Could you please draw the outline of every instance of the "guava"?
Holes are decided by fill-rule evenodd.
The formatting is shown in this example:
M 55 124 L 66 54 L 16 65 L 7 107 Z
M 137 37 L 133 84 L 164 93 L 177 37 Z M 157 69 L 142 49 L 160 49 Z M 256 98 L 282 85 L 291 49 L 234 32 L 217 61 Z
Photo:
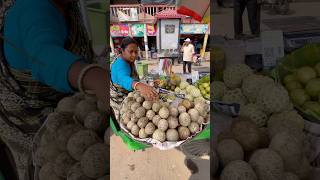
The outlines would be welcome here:
M 288 74 L 290 75 L 286 75 L 283 80 L 284 84 L 286 84 L 292 81 L 296 81 L 297 80 L 295 76 L 292 74 Z
M 301 89 L 295 89 L 290 92 L 290 97 L 294 104 L 298 105 L 300 106 L 304 104 L 305 102 L 310 100 L 310 97 L 305 90 Z
M 318 102 L 312 101 L 308 101 L 303 104 L 303 109 L 308 110 L 309 110 L 318 114 L 320 114 L 320 104 Z
M 299 68 L 296 73 L 296 78 L 303 84 L 307 84 L 309 80 L 314 79 L 312 78 L 316 78 L 316 72 L 313 68 L 308 66 L 304 66 L 304 67 Z
M 320 78 L 315 78 L 317 79 L 313 79 L 308 82 L 305 89 L 306 89 L 306 91 L 310 96 L 314 98 L 318 98 L 318 96 L 320 92 Z
M 302 87 L 302 85 L 297 81 L 290 81 L 286 83 L 286 89 L 289 91 L 291 91 L 295 89 L 301 89 Z
M 209 83 L 203 83 L 203 87 L 206 88 L 206 87 L 210 87 Z

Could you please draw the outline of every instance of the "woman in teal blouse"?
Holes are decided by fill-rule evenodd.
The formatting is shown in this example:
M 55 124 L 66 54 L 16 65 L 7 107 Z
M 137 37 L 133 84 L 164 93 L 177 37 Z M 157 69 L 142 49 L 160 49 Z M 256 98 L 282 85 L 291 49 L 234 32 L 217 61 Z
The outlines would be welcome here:
M 91 59 L 86 59 L 80 55 L 72 52 L 66 48 L 66 44 L 70 35 L 71 28 L 76 28 L 69 25 L 70 18 L 70 14 L 67 14 L 68 4 L 68 0 L 56 0 L 52 1 L 48 0 L 17 0 L 15 4 L 9 9 L 5 19 L 4 30 L 4 38 L 5 36 L 4 49 L 5 57 L 10 67 L 19 70 L 26 70 L 32 72 L 32 78 L 54 88 L 60 92 L 69 93 L 73 92 L 78 88 L 74 81 L 74 80 L 79 72 Z M 94 88 L 92 84 L 87 83 L 87 86 L 90 90 Z M 19 51 L 20 48 L 24 52 Z M 89 72 L 87 76 L 91 76 Z M 97 79 L 92 77 L 89 79 Z M 99 81 L 102 78 L 97 78 Z M 106 72 L 103 73 L 105 76 Z
M 157 93 L 154 88 L 146 84 L 138 82 L 138 78 L 135 70 L 135 66 L 134 63 L 136 60 L 138 56 L 138 45 L 136 41 L 132 38 L 128 37 L 121 42 L 121 46 L 122 52 L 121 54 L 115 61 L 112 65 L 111 70 L 111 79 L 113 84 L 118 86 L 126 90 L 127 91 L 133 91 L 135 86 L 136 90 L 140 91 L 142 95 L 146 97 L 147 99 L 154 100 L 157 98 Z
M 19 173 L 20 178 L 25 177 L 23 173 L 28 172 L 27 167 L 31 156 L 33 137 L 46 117 L 57 104 L 60 99 L 70 94 L 78 91 L 85 92 L 89 90 L 94 93 L 103 102 L 107 105 L 107 74 L 106 69 L 94 63 L 94 56 L 91 45 L 82 22 L 82 18 L 76 0 L 8 0 L 1 1 L 0 14 L 0 38 L 1 42 L 0 55 L 0 137 L 11 150 L 15 159 L 19 159 L 16 166 L 20 168 Z

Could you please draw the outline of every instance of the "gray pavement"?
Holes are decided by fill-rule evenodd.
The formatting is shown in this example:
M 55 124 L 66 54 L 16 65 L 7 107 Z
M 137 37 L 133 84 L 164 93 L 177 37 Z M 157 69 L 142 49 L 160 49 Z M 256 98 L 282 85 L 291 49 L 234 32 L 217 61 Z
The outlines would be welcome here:
M 320 1 L 316 2 L 298 2 L 290 3 L 290 13 L 287 15 L 274 15 L 270 13 L 270 12 L 266 10 L 262 10 L 261 15 L 261 20 L 268 19 L 274 19 L 290 17 L 305 16 L 311 16 L 320 17 Z M 225 35 L 230 38 L 234 38 L 233 25 L 233 8 L 221 8 L 217 9 L 217 14 L 212 14 L 212 21 L 214 28 L 214 35 Z M 247 12 L 245 9 L 245 12 L 243 16 L 244 32 L 248 34 L 250 32 L 248 20 Z M 261 31 L 268 30 L 269 28 L 263 24 L 261 24 Z

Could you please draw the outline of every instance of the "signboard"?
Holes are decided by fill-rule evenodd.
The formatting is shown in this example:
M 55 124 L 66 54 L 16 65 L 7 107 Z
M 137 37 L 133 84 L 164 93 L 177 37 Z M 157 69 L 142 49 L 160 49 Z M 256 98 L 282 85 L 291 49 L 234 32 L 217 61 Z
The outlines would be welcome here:
M 119 24 L 117 25 L 111 25 L 110 28 L 110 35 L 113 37 L 125 37 L 129 36 L 129 28 L 128 24 Z M 132 24 L 131 27 L 131 32 L 132 36 L 137 37 L 143 37 L 144 35 L 144 24 Z M 147 35 L 150 36 L 156 36 L 156 28 L 155 26 L 151 24 L 147 24 Z
M 147 27 L 147 35 L 150 36 L 156 36 L 156 29 L 155 25 L 148 24 Z
M 210 72 L 199 72 L 199 79 L 200 79 L 205 76 L 210 75 Z
M 123 8 L 122 10 L 118 10 L 117 12 L 118 18 L 120 22 L 127 21 L 137 21 L 139 20 L 138 15 L 138 9 L 136 8 Z
M 135 37 L 143 37 L 144 35 L 144 30 L 145 32 L 144 25 L 145 24 L 132 24 L 131 27 L 131 35 Z
M 197 71 L 192 71 L 191 74 L 192 83 L 194 83 L 199 80 L 199 72 Z
M 114 25 L 110 26 L 110 35 L 113 37 L 125 37 L 129 35 L 129 28 L 127 24 L 120 24 L 118 25 Z
M 262 51 L 263 63 L 263 67 L 267 69 L 276 66 L 278 60 L 284 56 L 284 47 L 283 32 L 281 31 L 266 31 L 261 33 L 262 45 Z
M 208 24 L 181 24 L 180 27 L 180 34 L 205 34 L 207 32 L 208 28 Z
M 179 28 L 180 20 L 176 19 L 162 19 L 157 23 L 159 23 L 158 25 L 159 37 L 158 35 L 160 42 L 160 49 L 178 49 L 179 35 Z
M 166 24 L 165 27 L 165 33 L 168 34 L 174 34 L 175 32 L 175 25 L 173 24 Z

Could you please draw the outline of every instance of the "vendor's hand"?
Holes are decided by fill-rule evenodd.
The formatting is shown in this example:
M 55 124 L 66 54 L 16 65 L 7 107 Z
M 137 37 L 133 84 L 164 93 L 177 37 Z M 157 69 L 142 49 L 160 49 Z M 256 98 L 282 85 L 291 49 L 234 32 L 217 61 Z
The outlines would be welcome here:
M 158 100 L 159 96 L 155 89 L 155 88 L 152 87 L 148 85 L 143 83 L 139 83 L 136 88 L 146 100 L 151 101 L 153 101 Z
M 107 79 L 107 73 L 105 69 L 100 68 L 96 67 L 98 68 L 93 68 L 89 69 L 83 78 L 83 89 L 86 90 L 93 91 L 93 92 L 97 97 L 98 99 L 102 101 L 102 103 L 106 106 L 108 102 L 107 101 L 107 92 L 108 94 L 107 84 L 108 80 Z M 79 71 L 87 65 L 78 64 Z M 77 79 L 76 78 L 74 83 L 76 87 L 77 85 Z M 76 68 L 77 66 L 73 67 Z

